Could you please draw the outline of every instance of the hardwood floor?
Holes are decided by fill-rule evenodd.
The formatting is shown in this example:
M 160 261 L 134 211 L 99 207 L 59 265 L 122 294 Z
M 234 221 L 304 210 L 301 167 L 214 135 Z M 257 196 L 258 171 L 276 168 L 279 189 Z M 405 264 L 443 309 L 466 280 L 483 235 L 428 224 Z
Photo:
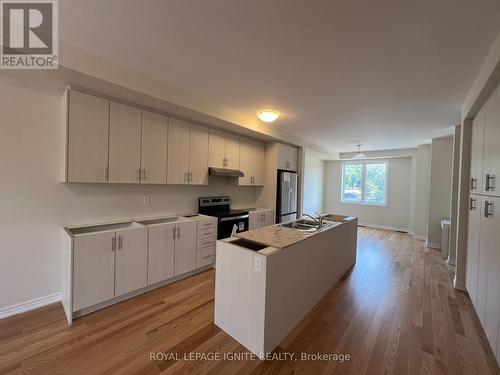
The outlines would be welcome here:
M 245 349 L 213 324 L 214 294 L 214 271 L 209 271 L 76 320 L 73 326 L 68 326 L 61 306 L 57 304 L 0 321 L 0 374 L 32 373 L 37 374 L 241 374 L 286 374 L 293 373 L 316 374 L 387 374 L 425 373 L 430 374 L 498 374 L 499 370 L 467 295 L 454 289 L 451 282 L 452 270 L 441 258 L 438 251 L 426 248 L 407 234 L 360 227 L 358 245 L 358 258 L 355 266 L 316 306 L 285 339 L 276 350 L 275 354 L 293 353 L 294 360 L 279 361 L 241 360 L 211 360 L 207 358 L 184 360 L 184 355 L 199 353 L 209 356 L 224 353 L 246 353 Z M 350 359 L 343 362 L 330 360 L 301 360 L 300 353 L 348 354 Z M 165 353 L 163 360 L 150 360 L 150 354 Z M 172 358 L 171 353 L 178 353 L 178 359 Z

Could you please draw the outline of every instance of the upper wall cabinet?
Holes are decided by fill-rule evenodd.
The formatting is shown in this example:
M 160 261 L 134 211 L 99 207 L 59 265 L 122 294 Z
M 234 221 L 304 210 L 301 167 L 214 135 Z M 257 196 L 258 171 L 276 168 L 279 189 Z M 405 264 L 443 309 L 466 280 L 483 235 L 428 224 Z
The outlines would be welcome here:
M 277 143 L 277 159 L 278 169 L 286 170 L 291 171 L 297 171 L 298 157 L 298 152 L 297 148 L 285 144 Z
M 264 185 L 264 174 L 265 152 L 265 145 L 264 143 L 244 138 L 240 138 L 240 150 L 239 148 L 240 156 L 240 170 L 244 173 L 244 177 L 238 178 L 238 184 L 244 186 L 260 186 Z
M 168 118 L 162 115 L 146 111 L 142 111 L 142 126 L 141 149 L 141 183 L 154 184 L 165 184 L 167 177 L 167 156 L 168 134 Z
M 473 121 L 471 151 L 471 172 L 470 189 L 472 193 L 481 193 L 491 195 L 500 196 L 500 187 L 499 183 L 500 173 L 500 142 L 500 90 L 498 87 L 483 107 L 478 113 Z
M 75 91 L 68 91 L 65 95 L 66 123 L 67 127 L 65 127 L 67 144 L 64 157 L 67 161 L 64 172 L 64 181 L 71 182 L 89 182 L 100 183 L 107 182 L 108 176 L 108 135 L 109 101 L 105 99 L 82 93 Z
M 169 128 L 168 162 L 167 175 L 167 183 L 172 184 L 197 184 L 199 185 L 208 184 L 208 128 L 183 121 L 175 119 L 170 119 Z
M 113 102 L 110 103 L 109 140 L 109 182 L 114 183 L 139 183 L 141 180 L 141 110 L 127 105 Z
M 215 130 L 209 130 L 209 167 L 234 169 L 238 169 L 240 165 L 239 138 L 238 136 Z

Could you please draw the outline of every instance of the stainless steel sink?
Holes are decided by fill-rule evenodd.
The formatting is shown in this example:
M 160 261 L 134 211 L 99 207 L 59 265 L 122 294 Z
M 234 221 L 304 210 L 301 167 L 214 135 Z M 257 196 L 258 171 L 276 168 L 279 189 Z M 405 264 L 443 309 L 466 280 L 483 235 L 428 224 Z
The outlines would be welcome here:
M 290 228 L 305 232 L 313 232 L 318 230 L 318 229 L 317 225 L 311 225 L 297 221 L 295 222 L 290 222 L 281 224 L 282 227 Z

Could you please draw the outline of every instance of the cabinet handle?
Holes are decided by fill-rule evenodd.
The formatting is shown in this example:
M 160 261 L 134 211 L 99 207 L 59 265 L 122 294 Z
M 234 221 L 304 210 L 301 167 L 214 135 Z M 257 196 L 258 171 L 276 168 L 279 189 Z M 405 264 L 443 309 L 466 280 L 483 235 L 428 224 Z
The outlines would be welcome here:
M 104 169 L 104 178 L 107 182 L 109 179 L 109 166 L 106 166 Z
M 123 247 L 123 237 L 120 235 L 118 238 L 118 248 L 120 251 Z
M 180 238 L 180 227 L 177 227 L 177 237 Z
M 113 252 L 116 250 L 116 238 L 114 235 L 112 238 L 112 242 L 111 249 Z
M 476 205 L 475 203 L 476 201 L 477 200 L 471 197 L 470 200 L 470 210 L 474 210 L 476 209 Z
M 173 227 L 172 230 L 172 235 L 175 240 L 175 227 Z
M 494 182 L 495 176 L 490 174 L 486 174 L 486 179 L 485 190 L 488 191 L 494 190 Z M 493 181 L 493 185 L 491 185 L 490 181 Z
M 146 169 L 142 169 L 142 180 L 145 181 L 146 179 Z
M 210 241 L 203 243 L 202 246 L 209 245 L 213 244 L 213 241 Z
M 141 181 L 141 177 L 142 173 L 141 169 L 138 169 L 137 172 L 137 178 L 139 182 Z
M 207 259 L 212 257 L 212 255 L 209 255 L 202 257 L 202 259 Z
M 192 172 L 189 172 L 188 176 L 189 182 L 192 182 Z
M 485 201 L 484 214 L 484 215 L 487 219 L 490 216 L 492 216 L 492 214 L 489 209 L 491 206 L 493 209 L 493 202 Z
M 471 177 L 471 190 L 476 190 L 477 188 L 477 178 Z

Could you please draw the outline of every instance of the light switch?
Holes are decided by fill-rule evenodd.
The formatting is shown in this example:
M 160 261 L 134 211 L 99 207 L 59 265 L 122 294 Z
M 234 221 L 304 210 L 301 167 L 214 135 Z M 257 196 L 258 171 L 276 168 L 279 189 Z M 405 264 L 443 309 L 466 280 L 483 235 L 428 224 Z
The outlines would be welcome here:
M 150 203 L 150 197 L 148 196 L 144 196 L 143 199 L 143 203 L 146 205 Z
M 255 259 L 255 270 L 259 272 L 263 271 L 262 270 L 262 268 L 261 257 L 256 256 Z

